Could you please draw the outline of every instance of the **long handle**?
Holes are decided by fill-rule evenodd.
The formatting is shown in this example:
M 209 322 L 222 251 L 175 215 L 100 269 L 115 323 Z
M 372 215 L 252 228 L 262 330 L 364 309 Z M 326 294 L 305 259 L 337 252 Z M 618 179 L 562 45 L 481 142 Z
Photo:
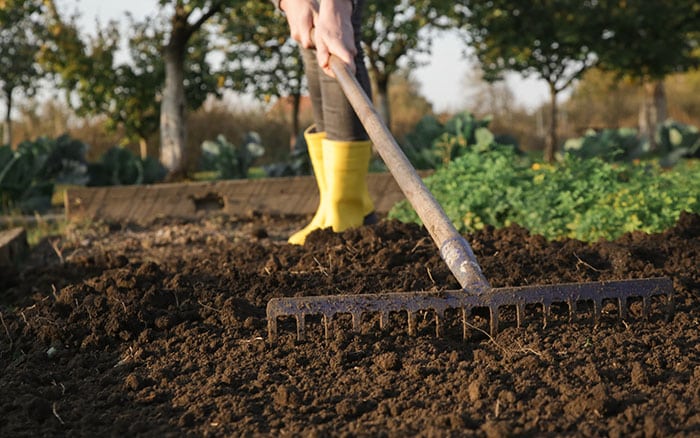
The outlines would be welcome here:
M 386 165 L 404 194 L 415 210 L 439 249 L 441 256 L 462 287 L 476 293 L 481 293 L 491 287 L 483 275 L 472 249 L 467 241 L 456 230 L 440 205 L 425 185 L 379 116 L 375 108 L 348 66 L 336 56 L 330 56 L 330 66 L 346 96 Z

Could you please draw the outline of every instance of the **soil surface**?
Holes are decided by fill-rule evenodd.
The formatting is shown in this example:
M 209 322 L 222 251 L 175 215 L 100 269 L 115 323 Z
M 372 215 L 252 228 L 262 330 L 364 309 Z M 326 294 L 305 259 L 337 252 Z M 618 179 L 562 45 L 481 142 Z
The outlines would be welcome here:
M 544 329 L 540 306 L 530 307 L 524 326 L 518 329 L 506 311 L 497 336 L 486 335 L 487 314 L 478 310 L 468 319 L 473 328 L 464 340 L 458 315 L 448 321 L 446 335 L 436 338 L 432 312 L 418 314 L 418 335 L 408 336 L 405 315 L 395 314 L 388 326 L 380 330 L 377 316 L 367 317 L 359 334 L 352 333 L 347 318 L 339 317 L 329 340 L 325 340 L 319 320 L 309 321 L 307 341 L 297 342 L 293 319 L 280 319 L 280 338 L 272 344 L 267 338 L 266 303 L 271 297 L 458 289 L 423 227 L 389 221 L 339 234 L 324 230 L 313 233 L 304 247 L 286 245 L 286 237 L 309 219 L 305 217 L 272 217 L 251 213 L 238 217 L 218 216 L 191 222 L 160 221 L 147 227 L 104 225 L 77 229 L 39 244 L 22 270 L 2 272 L 0 288 L 0 436 L 510 436 L 699 436 L 700 428 L 700 215 L 683 214 L 675 227 L 661 234 L 630 233 L 616 241 L 587 244 L 571 240 L 549 242 L 516 226 L 501 230 L 489 229 L 467 236 L 487 277 L 494 287 L 669 276 L 674 284 L 676 313 L 669 314 L 663 300 L 653 300 L 650 319 L 641 318 L 641 303 L 632 303 L 629 320 L 620 320 L 615 303 L 606 303 L 600 323 L 593 325 L 588 306 L 581 304 L 573 323 L 564 308 L 558 308 Z

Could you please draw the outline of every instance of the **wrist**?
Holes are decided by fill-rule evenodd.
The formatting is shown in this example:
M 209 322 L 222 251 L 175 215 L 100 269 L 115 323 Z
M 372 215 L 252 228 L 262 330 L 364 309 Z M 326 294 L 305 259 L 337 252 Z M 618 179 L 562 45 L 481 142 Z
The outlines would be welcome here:
M 323 0 L 320 5 L 319 16 L 322 21 L 328 23 L 335 23 L 339 28 L 342 23 L 348 23 L 350 22 L 353 10 L 353 0 Z
M 326 5 L 328 10 L 339 11 L 345 12 L 348 11 L 352 12 L 354 8 L 355 4 L 355 0 L 328 0 L 321 2 L 321 9 Z

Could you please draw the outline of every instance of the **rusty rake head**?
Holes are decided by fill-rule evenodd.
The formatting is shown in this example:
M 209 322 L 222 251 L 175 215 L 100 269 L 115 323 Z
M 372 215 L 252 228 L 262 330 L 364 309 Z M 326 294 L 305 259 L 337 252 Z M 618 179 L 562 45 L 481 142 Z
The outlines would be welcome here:
M 642 299 L 642 312 L 645 317 L 649 316 L 652 296 L 665 296 L 669 314 L 673 313 L 673 291 L 671 279 L 665 278 L 641 279 L 498 288 L 491 289 L 474 294 L 461 290 L 434 292 L 413 292 L 353 295 L 272 298 L 267 304 L 268 337 L 271 341 L 278 337 L 278 318 L 283 317 L 295 317 L 298 340 L 304 340 L 306 335 L 306 316 L 318 315 L 322 317 L 326 339 L 330 338 L 330 325 L 334 316 L 340 314 L 351 314 L 353 330 L 359 332 L 363 315 L 379 314 L 380 329 L 388 324 L 390 313 L 407 312 L 409 335 L 416 334 L 416 316 L 418 312 L 432 310 L 436 316 L 436 335 L 441 336 L 445 311 L 449 309 L 461 309 L 463 332 L 463 337 L 467 338 L 470 325 L 467 319 L 472 309 L 488 308 L 491 335 L 495 335 L 499 327 L 499 317 L 502 307 L 515 306 L 517 327 L 521 325 L 525 318 L 526 306 L 534 304 L 542 307 L 543 322 L 546 327 L 553 303 L 562 303 L 568 306 L 570 321 L 574 316 L 578 302 L 588 302 L 593 304 L 593 318 L 596 324 L 600 319 L 604 302 L 616 300 L 620 319 L 628 319 L 629 298 Z

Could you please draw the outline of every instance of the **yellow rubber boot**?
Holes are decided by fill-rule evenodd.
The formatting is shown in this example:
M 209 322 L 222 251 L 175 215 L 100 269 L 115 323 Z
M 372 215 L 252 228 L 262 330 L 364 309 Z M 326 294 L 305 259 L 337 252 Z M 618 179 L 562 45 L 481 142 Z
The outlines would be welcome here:
M 365 218 L 374 212 L 374 206 L 369 194 L 366 179 L 372 152 L 370 141 L 362 141 L 346 142 L 323 139 L 324 169 L 328 186 L 328 204 L 326 208 L 326 226 L 331 226 L 335 232 L 343 231 L 349 228 L 361 226 L 365 223 Z
M 293 234 L 287 241 L 291 244 L 303 245 L 307 235 L 317 229 L 327 227 L 326 222 L 327 186 L 324 169 L 323 148 L 322 140 L 326 137 L 326 132 L 312 132 L 316 128 L 312 126 L 303 133 L 307 144 L 307 148 L 319 191 L 319 196 L 320 200 L 318 208 L 310 223 L 301 230 Z

